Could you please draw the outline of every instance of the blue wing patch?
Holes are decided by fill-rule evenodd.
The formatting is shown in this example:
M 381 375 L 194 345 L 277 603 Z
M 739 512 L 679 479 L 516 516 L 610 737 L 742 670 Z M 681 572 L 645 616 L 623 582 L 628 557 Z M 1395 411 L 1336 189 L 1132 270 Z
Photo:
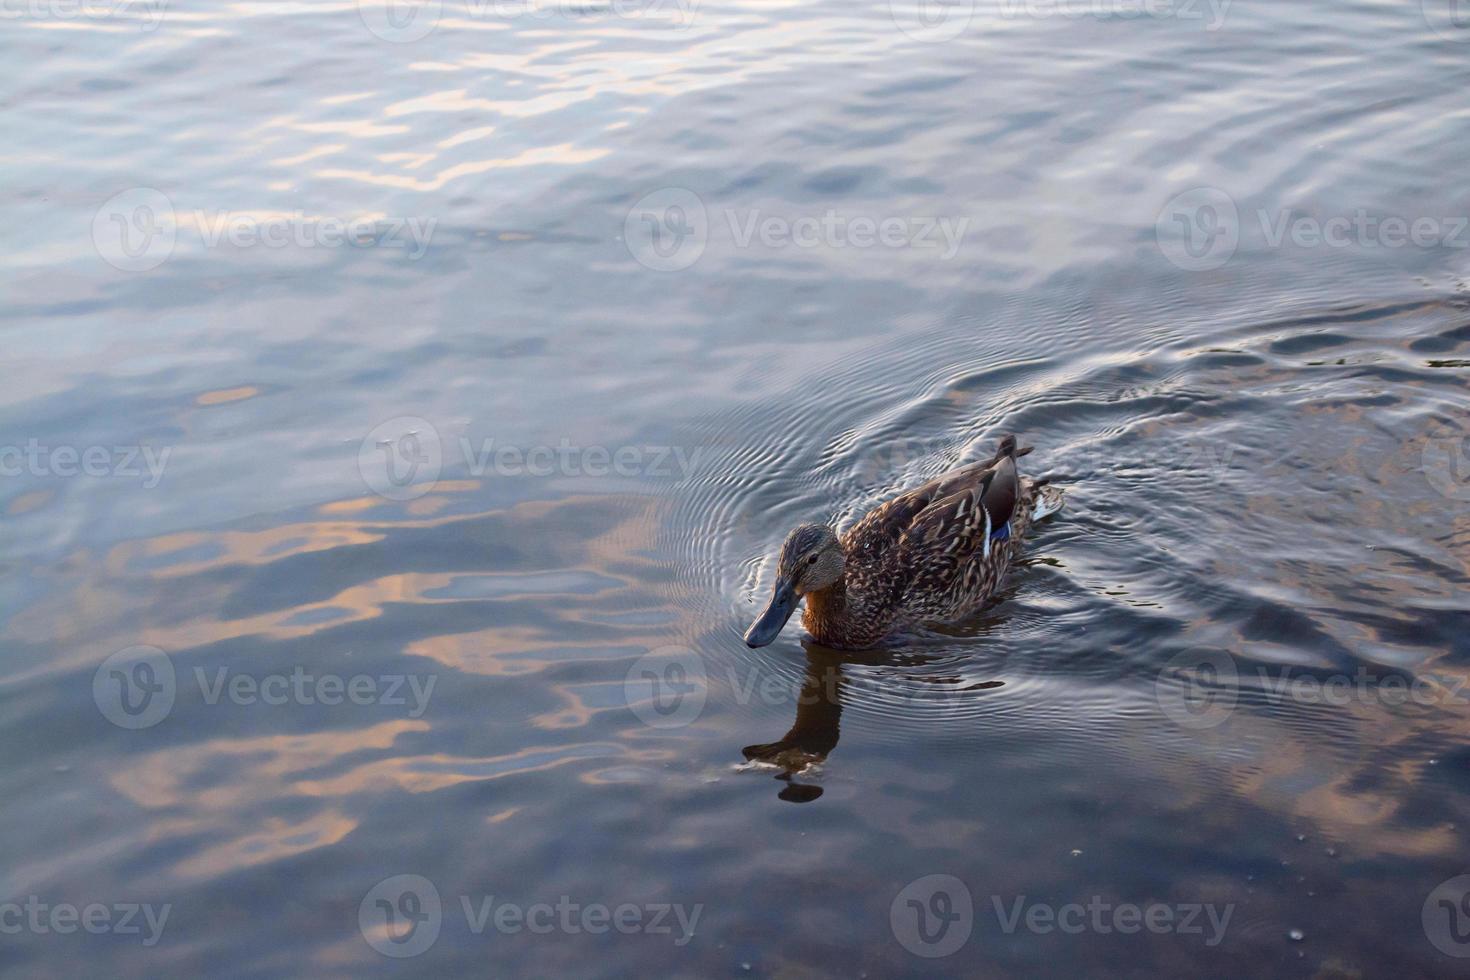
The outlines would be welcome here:
M 1002 524 L 991 533 L 990 540 L 998 542 L 1009 540 L 1010 536 L 1010 527 L 1008 522 Z

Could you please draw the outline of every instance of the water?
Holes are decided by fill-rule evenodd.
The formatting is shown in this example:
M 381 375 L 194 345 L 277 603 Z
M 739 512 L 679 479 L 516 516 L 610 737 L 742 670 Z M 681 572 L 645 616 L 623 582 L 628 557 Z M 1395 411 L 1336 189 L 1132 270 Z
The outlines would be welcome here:
M 1470 348 L 1470 192 L 1470 33 L 1436 2 L 1171 4 L 1128 18 L 1109 6 L 737 2 L 405 7 L 201 2 L 193 5 L 7 8 L 4 32 L 3 556 L 0 571 L 1 966 L 14 975 L 967 975 L 1453 976 L 1463 971 L 1470 796 L 1465 419 Z M 1025 464 L 1068 488 L 1069 508 L 1039 529 L 998 602 L 976 619 L 847 657 L 804 644 L 796 625 L 758 652 L 739 642 L 771 583 L 770 555 L 797 522 L 839 520 L 989 447 L 1008 430 L 1037 447 Z

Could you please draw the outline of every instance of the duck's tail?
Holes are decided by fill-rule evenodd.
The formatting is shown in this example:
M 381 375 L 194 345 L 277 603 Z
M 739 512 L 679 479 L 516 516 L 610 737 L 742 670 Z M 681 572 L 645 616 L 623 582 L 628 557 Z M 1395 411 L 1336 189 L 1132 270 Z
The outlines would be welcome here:
M 995 453 L 988 465 L 994 465 L 1006 457 L 1017 458 L 1024 456 L 1032 452 L 1034 448 L 1030 446 L 1018 448 L 1017 438 L 1012 434 L 1007 434 L 1002 437 Z
M 1065 501 L 1064 494 L 1060 487 L 1049 485 L 1039 485 L 1035 487 L 1033 509 L 1031 517 L 1033 523 L 1056 513 L 1063 508 Z
M 1050 477 L 1040 477 L 1026 479 L 1026 495 L 1032 499 L 1032 510 L 1029 520 L 1034 522 L 1057 513 L 1064 507 L 1064 494 L 1060 488 L 1049 485 Z M 1034 446 L 1019 447 L 1016 437 L 1012 434 L 1006 434 L 1001 438 L 995 454 L 987 465 L 994 466 L 1008 457 L 1013 460 L 1031 453 Z

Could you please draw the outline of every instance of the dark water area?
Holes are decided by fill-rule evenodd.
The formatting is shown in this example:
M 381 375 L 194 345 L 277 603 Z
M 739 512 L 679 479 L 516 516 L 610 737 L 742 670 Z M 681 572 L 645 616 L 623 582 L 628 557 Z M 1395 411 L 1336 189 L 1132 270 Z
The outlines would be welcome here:
M 1451 4 L 1413 3 L 685 3 L 203 3 L 13 6 L 3 23 L 0 510 L 0 967 L 15 976 L 1459 976 L 1470 972 L 1470 481 L 1470 94 L 1470 25 Z M 769 648 L 740 641 L 771 589 L 775 549 L 797 523 L 852 520 L 896 492 L 988 451 L 1008 431 L 1036 449 L 1022 464 L 1066 489 L 1067 509 L 1038 526 L 996 601 L 970 621 L 898 634 L 878 650 L 844 654 L 816 646 L 794 621 Z

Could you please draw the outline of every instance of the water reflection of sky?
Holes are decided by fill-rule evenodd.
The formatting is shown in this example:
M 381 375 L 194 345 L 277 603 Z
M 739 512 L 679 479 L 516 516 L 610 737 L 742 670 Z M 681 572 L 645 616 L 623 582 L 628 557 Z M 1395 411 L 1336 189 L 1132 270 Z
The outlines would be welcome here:
M 910 974 L 1443 974 L 1453 969 L 1419 918 L 1429 894 L 1464 868 L 1465 506 L 1465 250 L 1454 247 L 1272 245 L 1281 223 L 1358 215 L 1452 222 L 1463 213 L 1465 47 L 1417 5 L 1238 3 L 1215 28 L 1179 18 L 1043 17 L 987 3 L 950 40 L 920 40 L 908 5 L 742 2 L 624 17 L 593 6 L 498 18 L 448 2 L 434 31 L 409 44 L 375 38 L 355 4 L 218 4 L 97 18 L 29 15 L 7 20 L 8 120 L 0 445 L 34 457 L 0 479 L 0 693 L 6 756 L 0 900 L 172 904 L 164 939 L 149 948 L 118 935 L 5 934 L 0 962 L 19 973 L 451 973 Z M 877 657 L 833 660 L 790 631 L 756 654 L 738 640 L 770 579 L 769 554 L 793 524 L 843 518 L 1017 430 L 1072 496 L 995 607 L 971 623 L 905 638 Z M 695 940 L 676 947 L 654 935 L 474 934 L 458 911 L 461 896 L 509 901 L 702 904 Z M 1005 932 L 991 907 L 1029 901 L 1218 903 L 1235 909 L 1218 948 L 1185 935 Z M 431 951 L 400 962 L 379 955 L 359 927 L 359 903 L 398 873 L 432 879 L 449 913 Z M 896 938 L 890 904 L 927 874 L 959 877 L 975 896 L 974 936 L 953 958 L 921 961 Z M 92 698 L 99 664 L 137 644 L 166 655 L 178 687 L 166 718 L 138 731 L 109 724 Z M 959 248 L 806 246 L 741 237 L 761 224 L 889 219 L 963 227 Z M 1239 246 L 1216 268 L 1184 269 L 1158 238 L 1172 200 L 1206 186 L 1237 206 Z M 687 269 L 661 273 L 638 262 L 638 202 L 675 187 L 704 207 L 702 252 Z M 164 196 L 173 249 L 152 269 L 127 272 L 95 237 L 110 200 L 141 188 Z M 403 680 L 400 699 L 270 704 L 258 692 L 294 676 Z M 672 726 L 635 683 L 645 666 L 691 655 L 697 717 Z M 1239 674 L 1217 725 L 1180 725 L 1215 707 L 1167 665 L 1200 651 L 1227 652 Z M 421 492 L 376 468 L 382 452 L 435 445 L 439 470 Z M 58 447 L 104 449 L 101 475 L 61 475 Z M 370 233 L 351 247 L 296 242 L 354 221 Z M 802 704 L 806 682 L 837 664 L 831 699 Z M 566 446 L 577 463 L 526 468 L 532 451 Z M 1428 700 L 1393 703 L 1388 678 L 1420 684 Z M 1342 702 L 1310 685 L 1363 676 Z M 774 766 L 747 766 L 743 748 L 774 745 Z

